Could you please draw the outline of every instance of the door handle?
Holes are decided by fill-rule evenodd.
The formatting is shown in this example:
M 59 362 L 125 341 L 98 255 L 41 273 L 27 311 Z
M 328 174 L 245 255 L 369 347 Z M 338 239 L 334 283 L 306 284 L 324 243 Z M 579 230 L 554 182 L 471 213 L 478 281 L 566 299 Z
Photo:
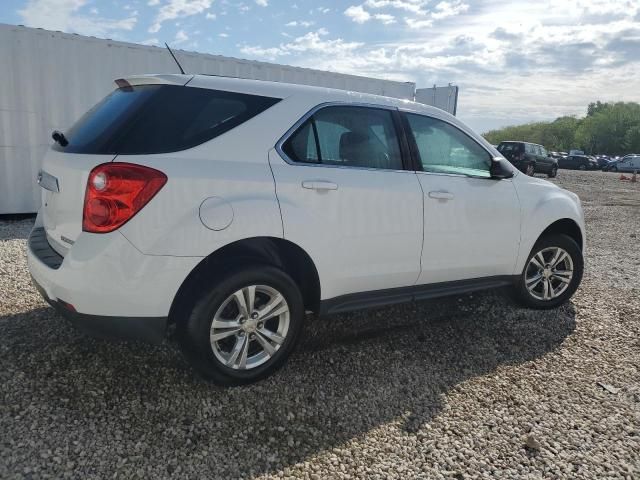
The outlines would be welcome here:
M 427 194 L 431 198 L 442 200 L 450 200 L 454 199 L 454 195 L 452 193 L 444 191 L 432 191 Z
M 306 189 L 319 190 L 337 190 L 339 186 L 335 183 L 327 181 L 302 181 L 302 187 Z

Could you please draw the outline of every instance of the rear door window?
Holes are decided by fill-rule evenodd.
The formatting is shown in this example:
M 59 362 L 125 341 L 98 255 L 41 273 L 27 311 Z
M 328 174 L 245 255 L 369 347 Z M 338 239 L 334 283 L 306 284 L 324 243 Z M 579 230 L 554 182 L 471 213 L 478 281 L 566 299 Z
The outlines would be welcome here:
M 143 85 L 117 89 L 91 109 L 64 134 L 68 141 L 66 146 L 54 145 L 54 149 L 70 153 L 101 154 L 145 154 L 175 152 L 199 145 L 228 131 L 262 112 L 280 100 L 276 98 L 199 88 L 170 85 Z
M 403 169 L 401 151 L 391 111 L 366 107 L 333 106 L 323 108 L 315 113 L 284 143 L 282 149 L 289 159 L 295 162 L 352 167 L 399 170 Z

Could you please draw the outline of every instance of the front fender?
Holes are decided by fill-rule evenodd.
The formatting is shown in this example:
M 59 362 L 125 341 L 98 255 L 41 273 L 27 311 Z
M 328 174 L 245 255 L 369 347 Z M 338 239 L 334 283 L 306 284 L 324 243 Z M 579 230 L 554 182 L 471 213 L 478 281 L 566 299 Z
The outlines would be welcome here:
M 546 229 L 557 221 L 567 219 L 573 221 L 581 231 L 582 237 L 582 243 L 581 247 L 584 252 L 586 238 L 585 233 L 584 216 L 578 196 L 571 192 L 562 189 L 544 180 L 535 179 L 524 184 L 517 185 L 517 191 L 520 199 L 522 220 L 521 227 L 521 240 L 518 258 L 516 262 L 514 274 L 519 275 L 524 268 L 527 259 L 535 243 Z

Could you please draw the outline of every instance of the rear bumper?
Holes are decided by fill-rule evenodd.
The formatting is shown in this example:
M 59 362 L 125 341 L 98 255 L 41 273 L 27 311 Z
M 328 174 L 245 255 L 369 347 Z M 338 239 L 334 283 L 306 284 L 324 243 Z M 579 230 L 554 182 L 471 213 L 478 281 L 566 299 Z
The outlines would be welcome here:
M 91 334 L 104 337 L 130 338 L 158 342 L 164 337 L 171 304 L 182 282 L 201 259 L 197 257 L 176 257 L 143 255 L 119 231 L 100 235 L 82 233 L 63 258 L 49 246 L 39 216 L 29 238 L 27 253 L 28 266 L 34 283 L 44 298 L 75 325 Z
M 60 314 L 80 330 L 92 336 L 102 338 L 132 339 L 145 341 L 151 343 L 159 343 L 164 339 L 168 321 L 167 317 L 124 317 L 102 316 L 79 313 L 70 309 L 68 303 L 58 300 L 54 300 L 48 297 L 46 292 L 32 276 L 32 282 L 44 299 Z

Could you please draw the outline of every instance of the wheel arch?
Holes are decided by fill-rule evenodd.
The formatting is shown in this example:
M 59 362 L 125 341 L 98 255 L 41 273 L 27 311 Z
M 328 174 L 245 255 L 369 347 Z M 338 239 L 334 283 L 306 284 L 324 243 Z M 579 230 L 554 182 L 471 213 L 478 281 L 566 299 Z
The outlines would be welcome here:
M 582 232 L 577 222 L 570 218 L 563 218 L 553 222 L 545 229 L 542 232 L 538 237 L 536 242 L 546 235 L 553 234 L 563 234 L 568 236 L 574 240 L 578 245 L 581 251 L 583 251 L 584 245 L 584 240 Z
M 202 260 L 189 274 L 181 284 L 172 303 L 169 314 L 169 322 L 173 324 L 180 323 L 189 306 L 217 279 L 237 268 L 254 264 L 270 265 L 283 270 L 293 278 L 302 293 L 305 309 L 318 313 L 320 305 L 320 283 L 318 271 L 313 261 L 306 251 L 291 241 L 275 237 L 253 237 L 230 243 L 213 252 Z

